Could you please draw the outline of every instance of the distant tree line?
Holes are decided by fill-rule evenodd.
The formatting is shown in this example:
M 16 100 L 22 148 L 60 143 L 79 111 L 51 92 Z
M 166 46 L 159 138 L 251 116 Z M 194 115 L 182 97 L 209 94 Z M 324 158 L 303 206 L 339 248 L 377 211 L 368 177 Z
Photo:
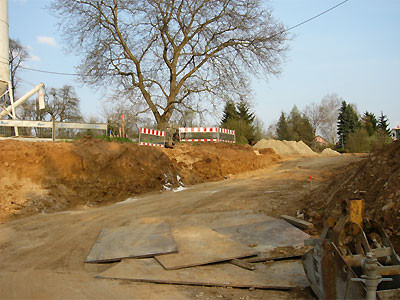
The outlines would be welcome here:
M 388 118 L 382 111 L 378 118 L 373 113 L 366 111 L 361 117 L 357 112 L 355 105 L 346 103 L 346 101 L 335 94 L 328 94 L 322 99 L 320 103 L 314 103 L 307 105 L 302 113 L 295 104 L 290 113 L 282 112 L 278 121 L 270 127 L 270 137 L 282 140 L 288 140 L 297 141 L 301 140 L 316 150 L 320 150 L 325 147 L 316 142 L 315 138 L 318 134 L 329 143 L 331 147 L 340 151 L 359 152 L 367 152 L 375 150 L 391 142 L 390 132 Z
M 369 152 L 378 149 L 391 142 L 390 131 L 387 116 L 382 112 L 378 119 L 373 113 L 366 111 L 360 118 L 354 106 L 343 101 L 341 105 L 338 117 L 338 128 L 337 132 L 339 137 L 339 148 L 346 149 L 351 152 Z

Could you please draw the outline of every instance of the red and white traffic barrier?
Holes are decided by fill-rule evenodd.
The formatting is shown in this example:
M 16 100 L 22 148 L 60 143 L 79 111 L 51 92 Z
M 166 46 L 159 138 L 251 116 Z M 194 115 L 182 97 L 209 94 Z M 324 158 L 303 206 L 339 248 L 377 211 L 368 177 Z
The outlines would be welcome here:
M 223 128 L 215 127 L 195 127 L 191 128 L 179 128 L 180 141 L 193 142 L 220 142 L 235 143 L 235 130 L 232 130 Z M 193 133 L 217 133 L 217 138 L 204 139 L 188 138 L 182 138 L 183 133 L 184 134 L 190 134 Z M 220 138 L 220 134 L 225 134 L 234 136 L 233 137 L 233 141 L 228 140 Z
M 165 131 L 156 130 L 145 128 L 140 128 L 139 141 L 139 145 L 151 146 L 156 147 L 165 147 L 165 138 L 166 136 Z M 156 143 L 146 142 L 141 141 L 143 133 L 145 135 L 151 135 L 164 138 L 162 139 L 164 140 L 160 143 Z
M 145 134 L 157 136 L 165 137 L 165 131 L 153 130 L 154 129 L 141 128 L 140 131 L 141 134 Z
M 219 132 L 222 133 L 228 134 L 231 135 L 235 135 L 235 130 L 232 130 L 223 128 L 219 128 Z
M 162 148 L 166 147 L 162 144 L 147 143 L 145 142 L 139 142 L 139 145 L 149 146 L 158 147 L 164 147 Z
M 192 142 L 217 142 L 220 140 L 216 139 L 181 139 L 181 141 Z
M 182 133 L 193 133 L 210 132 L 218 132 L 218 129 L 220 128 L 214 127 L 195 127 L 191 128 L 179 128 L 179 132 Z

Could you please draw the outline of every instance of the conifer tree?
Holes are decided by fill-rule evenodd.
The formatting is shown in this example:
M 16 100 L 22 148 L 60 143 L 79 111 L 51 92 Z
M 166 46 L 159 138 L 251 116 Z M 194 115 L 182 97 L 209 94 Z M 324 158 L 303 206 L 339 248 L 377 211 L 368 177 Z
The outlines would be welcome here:
M 390 130 L 389 128 L 387 116 L 383 114 L 383 112 L 382 111 L 378 121 L 378 125 L 377 126 L 380 131 L 385 133 L 389 135 L 390 135 Z
M 225 106 L 223 113 L 223 117 L 221 121 L 222 124 L 227 123 L 229 119 L 230 120 L 234 120 L 238 119 L 238 112 L 237 112 L 235 104 L 232 102 L 230 101 L 226 103 Z
M 290 137 L 289 128 L 286 117 L 284 112 L 281 112 L 281 115 L 277 124 L 276 133 L 278 139 L 281 140 L 288 140 L 292 139 Z
M 347 104 L 346 101 L 343 101 L 341 107 L 339 111 L 338 122 L 338 131 L 337 131 L 339 138 L 339 142 L 341 145 L 345 145 L 347 141 L 347 139 L 350 133 L 353 133 L 356 129 L 360 127 L 359 117 L 351 104 Z
M 375 133 L 377 129 L 378 122 L 375 115 L 372 113 L 368 113 L 370 112 L 366 111 L 363 116 L 361 122 L 362 120 L 362 125 L 366 130 L 369 136 L 373 136 Z

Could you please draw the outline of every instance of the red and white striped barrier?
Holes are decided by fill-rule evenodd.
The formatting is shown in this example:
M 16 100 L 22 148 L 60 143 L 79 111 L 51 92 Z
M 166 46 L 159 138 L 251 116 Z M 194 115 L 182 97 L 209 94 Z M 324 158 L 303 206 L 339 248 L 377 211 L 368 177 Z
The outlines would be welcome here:
M 217 142 L 220 140 L 216 139 L 181 139 L 181 141 L 192 142 Z
M 193 133 L 210 132 L 218 132 L 218 129 L 220 128 L 214 127 L 196 127 L 192 128 L 179 128 L 179 132 L 182 133 Z
M 235 130 L 232 130 L 223 128 L 219 128 L 219 132 L 222 133 L 228 134 L 231 135 L 235 135 Z
M 145 134 L 157 136 L 165 137 L 165 131 L 153 130 L 154 129 L 141 128 L 140 131 L 140 133 Z
M 191 128 L 179 128 L 180 141 L 189 142 L 220 142 L 235 143 L 235 130 L 225 129 L 226 128 L 212 127 L 195 127 Z M 217 133 L 217 138 L 202 139 L 190 138 L 182 138 L 182 134 L 190 134 L 192 133 Z M 220 138 L 220 134 L 225 134 L 234 136 L 234 140 L 232 141 Z
M 164 147 L 162 148 L 166 147 L 162 144 L 147 143 L 145 142 L 139 142 L 139 145 L 149 146 L 158 147 Z
M 227 140 L 220 139 L 217 141 L 221 142 L 230 143 L 235 143 L 235 141 Z
M 140 128 L 139 141 L 139 145 L 149 146 L 158 147 L 165 147 L 165 138 L 166 136 L 165 131 L 156 130 L 145 128 Z M 142 139 L 142 134 L 149 135 L 151 135 L 164 138 L 163 139 L 163 141 L 159 143 L 155 142 L 156 143 L 148 142 L 143 142 Z

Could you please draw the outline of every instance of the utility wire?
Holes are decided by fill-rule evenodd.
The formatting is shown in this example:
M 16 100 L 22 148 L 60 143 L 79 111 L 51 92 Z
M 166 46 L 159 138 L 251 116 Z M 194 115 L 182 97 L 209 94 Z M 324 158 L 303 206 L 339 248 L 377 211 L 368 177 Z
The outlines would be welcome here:
M 314 16 L 299 23 L 284 30 L 279 33 L 280 34 L 290 31 L 307 23 L 331 11 L 344 4 L 350 0 L 345 0 L 328 9 Z M 37 72 L 51 74 L 55 75 L 72 76 L 83 76 L 81 75 L 83 74 L 74 73 L 70 73 L 58 72 L 42 70 L 31 68 L 20 66 L 21 69 L 23 69 Z M 84 76 L 93 76 L 95 75 L 82 75 Z M 276 34 L 271 37 L 273 37 L 279 34 Z
M 58 72 L 42 70 L 31 68 L 20 66 L 19 68 L 32 71 L 44 73 L 56 75 L 73 76 L 81 76 L 81 74 L 74 73 L 70 73 Z
M 309 22 L 327 13 L 349 1 L 350 0 L 345 0 L 332 7 L 312 17 L 293 26 L 288 28 L 281 33 L 285 32 L 290 31 Z

